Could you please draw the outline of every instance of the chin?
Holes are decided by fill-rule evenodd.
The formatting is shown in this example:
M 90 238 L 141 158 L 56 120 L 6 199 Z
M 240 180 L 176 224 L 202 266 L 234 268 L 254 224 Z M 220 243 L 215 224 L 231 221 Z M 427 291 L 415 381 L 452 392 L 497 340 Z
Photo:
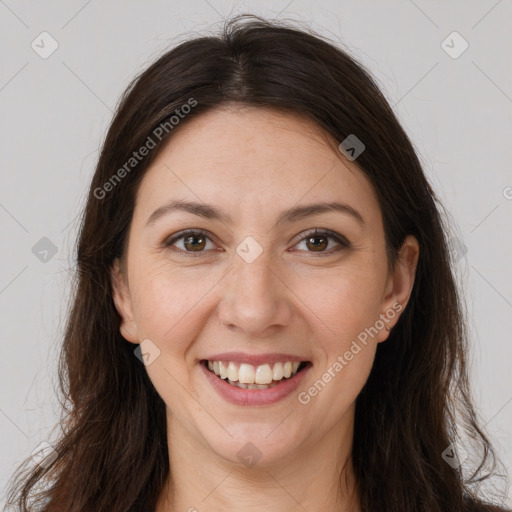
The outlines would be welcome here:
M 229 431 L 233 437 L 226 433 L 223 439 L 208 440 L 213 453 L 230 463 L 250 467 L 263 467 L 270 466 L 285 460 L 297 450 L 297 443 L 293 443 L 288 432 L 279 432 L 275 421 L 268 424 L 237 424 L 235 428 L 231 425 Z

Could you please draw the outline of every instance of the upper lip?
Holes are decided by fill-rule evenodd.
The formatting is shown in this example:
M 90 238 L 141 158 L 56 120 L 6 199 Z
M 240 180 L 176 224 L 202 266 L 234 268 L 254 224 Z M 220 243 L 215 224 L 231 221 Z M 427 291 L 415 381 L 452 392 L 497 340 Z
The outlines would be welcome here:
M 287 362 L 288 361 L 294 362 L 309 361 L 303 357 L 289 354 L 281 353 L 253 354 L 248 354 L 241 352 L 224 352 L 226 353 L 215 354 L 204 358 L 204 360 L 215 361 L 232 361 L 234 362 L 251 364 L 255 366 L 261 365 L 267 363 Z

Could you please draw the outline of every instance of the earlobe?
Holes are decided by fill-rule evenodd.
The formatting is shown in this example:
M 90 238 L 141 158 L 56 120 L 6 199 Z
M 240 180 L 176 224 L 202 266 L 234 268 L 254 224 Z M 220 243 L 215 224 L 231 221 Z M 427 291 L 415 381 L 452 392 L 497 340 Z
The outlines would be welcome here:
M 115 307 L 121 318 L 120 331 L 121 335 L 128 341 L 136 344 L 140 342 L 137 332 L 136 324 L 134 320 L 130 294 L 126 278 L 121 268 L 118 258 L 113 263 L 110 272 L 112 295 Z
M 384 309 L 383 314 L 388 321 L 386 323 L 386 328 L 381 331 L 378 341 L 385 341 L 398 321 L 400 315 L 405 308 L 409 300 L 414 285 L 417 265 L 419 257 L 419 244 L 416 238 L 412 235 L 408 235 L 398 253 L 398 257 L 393 274 L 389 277 L 386 296 L 383 305 Z

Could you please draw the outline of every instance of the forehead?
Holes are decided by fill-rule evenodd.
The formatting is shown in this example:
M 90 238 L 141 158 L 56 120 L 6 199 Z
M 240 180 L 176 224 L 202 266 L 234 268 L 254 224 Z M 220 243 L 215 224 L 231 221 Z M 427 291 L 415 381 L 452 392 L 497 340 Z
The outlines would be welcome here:
M 186 199 L 217 204 L 240 220 L 253 218 L 256 212 L 262 220 L 267 213 L 274 219 L 282 209 L 301 203 L 344 201 L 360 211 L 362 215 L 371 218 L 380 215 L 377 198 L 368 179 L 355 163 L 345 159 L 337 149 L 337 142 L 311 120 L 295 115 L 265 108 L 222 106 L 189 120 L 172 136 L 155 161 L 146 172 L 138 192 L 137 204 L 138 216 L 149 216 L 154 208 L 173 199 Z

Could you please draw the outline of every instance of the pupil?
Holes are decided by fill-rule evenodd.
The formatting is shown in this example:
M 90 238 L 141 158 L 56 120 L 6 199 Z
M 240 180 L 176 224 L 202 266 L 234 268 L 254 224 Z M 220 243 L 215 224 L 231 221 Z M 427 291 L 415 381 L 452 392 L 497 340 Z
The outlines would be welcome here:
M 204 239 L 198 235 L 193 235 L 186 238 L 186 244 L 191 243 L 190 241 L 195 239 L 199 239 L 203 241 Z M 200 243 L 198 244 L 192 244 L 192 247 L 199 248 L 197 247 L 202 248 L 202 244 Z
M 318 243 L 313 243 L 313 246 L 317 248 L 323 245 L 324 246 L 325 246 L 325 242 L 326 237 L 322 236 L 314 236 L 309 238 L 310 243 L 313 240 L 317 240 L 319 239 L 324 241 L 322 244 L 322 242 Z

